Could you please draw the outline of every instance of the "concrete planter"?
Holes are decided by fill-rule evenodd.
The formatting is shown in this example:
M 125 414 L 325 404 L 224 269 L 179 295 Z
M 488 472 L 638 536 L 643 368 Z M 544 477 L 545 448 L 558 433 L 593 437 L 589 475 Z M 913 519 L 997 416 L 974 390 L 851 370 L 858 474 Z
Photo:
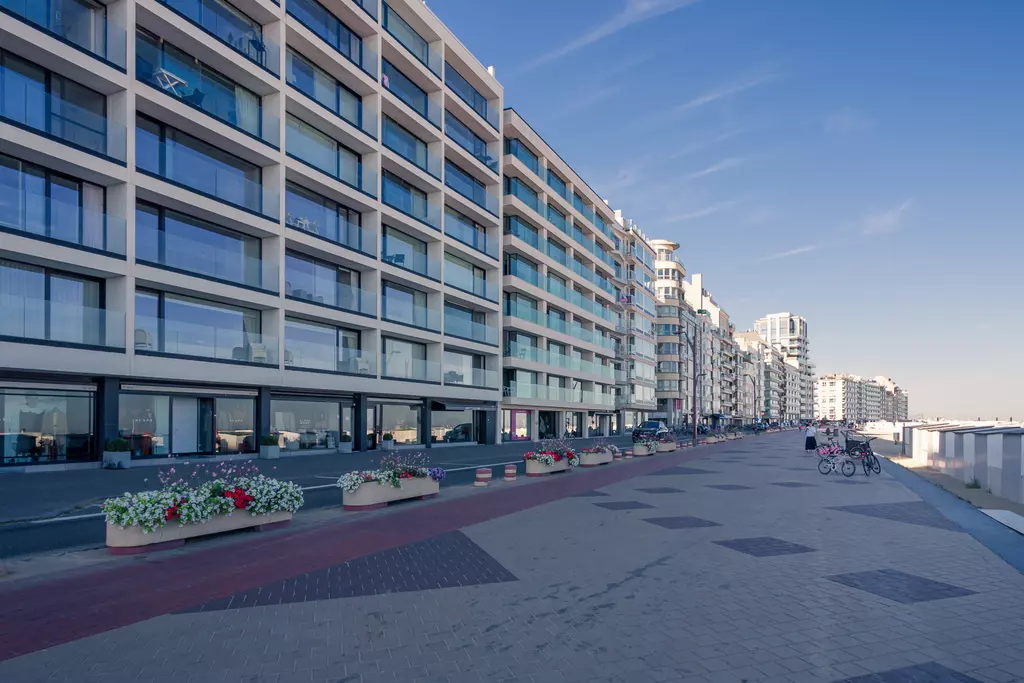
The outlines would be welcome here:
M 596 453 L 579 453 L 581 467 L 593 467 L 607 464 L 613 462 L 613 456 L 611 450 L 603 449 Z
M 401 486 L 396 488 L 386 483 L 368 482 L 364 483 L 353 493 L 342 490 L 342 502 L 344 510 L 366 510 L 382 508 L 393 502 L 410 499 L 424 499 L 439 495 L 439 483 L 430 477 L 401 479 Z
M 568 471 L 570 467 L 567 459 L 563 459 L 550 465 L 545 465 L 535 460 L 530 459 L 525 461 L 526 476 L 541 476 L 558 472 Z
M 391 451 L 396 450 L 396 444 L 394 440 L 382 440 L 380 446 L 381 450 L 386 451 Z
M 648 456 L 653 454 L 657 452 L 657 446 L 653 450 L 642 444 L 635 443 L 632 448 L 633 456 Z
M 676 442 L 659 442 L 657 448 L 657 452 L 661 453 L 668 452 L 674 452 L 676 449 Z
M 280 458 L 280 447 L 276 445 L 272 446 L 266 445 L 260 445 L 259 455 L 260 459 L 265 459 L 272 460 Z
M 349 442 L 339 442 L 339 453 L 351 453 L 353 449 L 353 444 L 350 440 Z
M 143 533 L 141 528 L 137 526 L 121 528 L 110 524 L 106 524 L 106 544 L 111 554 L 132 554 L 151 550 L 164 549 L 183 545 L 186 539 L 248 528 L 263 530 L 274 527 L 287 525 L 292 518 L 292 513 L 285 511 L 274 512 L 267 515 L 255 516 L 243 510 L 236 510 L 230 515 L 219 515 L 204 523 L 180 525 L 171 521 L 164 527 L 159 528 L 148 534 Z
M 104 451 L 102 455 L 102 464 L 104 468 L 117 469 L 125 469 L 131 467 L 131 455 L 130 451 Z

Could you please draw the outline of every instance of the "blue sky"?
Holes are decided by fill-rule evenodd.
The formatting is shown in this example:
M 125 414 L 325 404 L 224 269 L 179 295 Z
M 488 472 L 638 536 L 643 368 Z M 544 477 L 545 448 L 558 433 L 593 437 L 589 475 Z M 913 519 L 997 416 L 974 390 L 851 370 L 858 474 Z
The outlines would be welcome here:
M 681 257 L 690 272 L 704 272 L 707 285 L 741 330 L 765 313 L 787 310 L 808 317 L 813 357 L 820 372 L 844 371 L 870 376 L 887 374 L 911 391 L 911 411 L 932 416 L 1024 418 L 1024 369 L 1013 350 L 1024 336 L 1021 217 L 1024 213 L 1024 98 L 1020 77 L 1024 56 L 1024 3 L 989 0 L 934 2 L 927 0 L 515 0 L 430 0 L 429 6 L 485 65 L 495 65 L 506 98 L 593 187 L 652 236 L 681 241 Z

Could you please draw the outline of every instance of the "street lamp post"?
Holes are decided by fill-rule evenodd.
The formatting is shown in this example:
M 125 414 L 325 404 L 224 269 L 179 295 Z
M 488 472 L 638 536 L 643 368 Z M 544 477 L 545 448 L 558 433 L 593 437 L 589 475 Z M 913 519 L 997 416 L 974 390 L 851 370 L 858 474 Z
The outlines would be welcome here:
M 752 420 L 756 422 L 757 412 L 757 400 L 756 383 L 753 376 L 751 375 L 744 374 L 745 377 L 750 380 L 752 385 L 753 405 L 753 409 Z

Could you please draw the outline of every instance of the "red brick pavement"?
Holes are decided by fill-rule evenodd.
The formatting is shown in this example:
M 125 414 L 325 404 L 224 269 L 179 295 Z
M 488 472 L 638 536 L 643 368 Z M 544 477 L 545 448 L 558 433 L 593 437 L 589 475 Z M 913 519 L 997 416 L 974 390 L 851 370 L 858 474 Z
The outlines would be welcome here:
M 229 546 L 194 550 L 190 554 L 149 558 L 141 562 L 96 570 L 66 572 L 56 578 L 27 584 L 17 582 L 0 587 L 0 661 L 157 617 L 278 580 L 320 569 L 445 532 L 456 530 L 708 455 L 719 447 L 713 445 L 566 474 L 552 475 L 543 481 L 424 506 L 416 505 L 362 522 L 339 523 L 262 538 L 247 538 Z

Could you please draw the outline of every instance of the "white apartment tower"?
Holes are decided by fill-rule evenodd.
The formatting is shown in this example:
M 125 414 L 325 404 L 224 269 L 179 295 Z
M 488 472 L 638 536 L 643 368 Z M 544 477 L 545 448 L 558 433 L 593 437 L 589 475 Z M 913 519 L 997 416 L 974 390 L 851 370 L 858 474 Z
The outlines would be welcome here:
M 820 419 L 859 423 L 875 421 L 905 421 L 908 416 L 908 398 L 906 392 L 888 377 L 883 376 L 867 379 L 855 375 L 842 373 L 832 373 L 818 378 L 817 383 L 815 416 Z
M 0 69 L 7 100 L 0 116 L 0 306 L 0 434 L 0 463 L 8 465 L 95 463 L 107 439 L 125 437 L 135 458 L 248 453 L 268 434 L 276 434 L 283 449 L 372 450 L 388 432 L 402 445 L 432 447 L 457 442 L 494 443 L 499 434 L 500 352 L 502 87 L 420 0 L 83 0 L 60 12 L 36 11 L 54 2 L 5 3 L 0 18 Z M 611 342 L 587 345 L 586 359 L 614 354 Z M 588 391 L 613 380 L 605 375 L 586 379 Z M 586 408 L 610 407 L 610 397 Z
M 809 343 L 807 323 L 805 319 L 787 312 L 768 315 L 755 321 L 755 331 L 770 344 L 778 348 L 784 360 L 795 369 L 797 376 L 797 396 L 795 405 L 788 405 L 784 420 L 805 420 L 813 417 L 815 383 L 814 376 L 815 368 L 809 357 Z

